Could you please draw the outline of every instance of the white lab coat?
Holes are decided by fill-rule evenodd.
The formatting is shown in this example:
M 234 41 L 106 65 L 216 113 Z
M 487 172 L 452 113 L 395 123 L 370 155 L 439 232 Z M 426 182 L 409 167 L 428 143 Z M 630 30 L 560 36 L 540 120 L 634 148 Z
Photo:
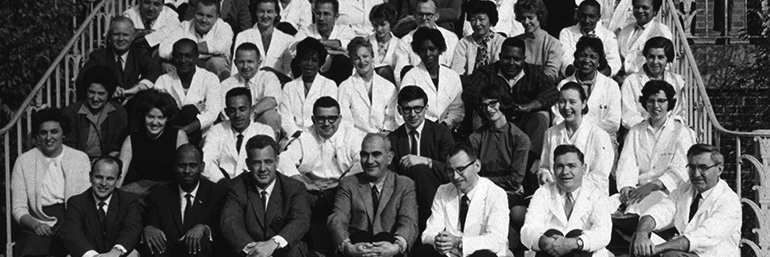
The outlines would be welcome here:
M 248 87 L 252 97 L 252 105 L 256 104 L 257 102 L 266 97 L 273 97 L 277 105 L 279 105 L 282 99 L 283 94 L 280 81 L 274 73 L 267 71 L 263 71 L 259 70 L 250 81 L 251 85 Z M 226 102 L 226 95 L 229 90 L 239 87 L 247 87 L 245 79 L 239 74 L 235 74 L 221 83 L 221 99 Z M 228 119 L 223 109 L 220 116 L 224 120 Z
M 390 66 L 395 71 L 396 60 L 396 56 L 395 54 L 396 50 L 400 43 L 400 39 L 391 34 L 391 38 L 388 44 L 386 52 L 384 57 L 379 56 L 379 46 L 375 35 L 370 36 L 369 40 L 373 48 L 374 55 L 373 60 L 374 58 L 374 67 L 377 68 L 386 66 Z M 382 61 L 379 60 L 382 58 Z
M 594 31 L 596 35 L 602 42 L 606 59 L 611 70 L 611 77 L 616 75 L 622 67 L 621 59 L 619 54 L 617 38 L 613 32 L 599 25 L 597 25 Z M 576 51 L 577 43 L 582 36 L 583 38 L 579 23 L 570 27 L 565 28 L 561 30 L 559 37 L 562 47 L 563 52 L 562 63 L 562 72 L 564 73 L 568 65 L 573 65 L 575 60 L 574 55 Z
M 589 110 L 587 114 L 584 114 L 584 121 L 587 121 L 599 127 L 609 134 L 612 141 L 616 142 L 616 134 L 620 127 L 622 110 L 621 105 L 621 95 L 620 88 L 614 80 L 598 72 L 596 74 L 596 83 L 592 86 L 591 95 L 588 97 L 587 104 Z M 552 112 L 555 114 L 553 124 L 561 123 L 564 119 L 558 110 L 558 105 L 553 105 Z M 569 82 L 578 82 L 574 74 L 559 83 L 557 90 L 560 90 L 565 83 Z
M 171 35 L 172 32 L 180 27 L 178 15 L 174 10 L 164 5 L 161 11 L 155 21 L 151 25 L 151 29 L 155 31 L 144 36 L 144 37 L 150 47 L 154 47 L 161 43 L 166 38 Z M 124 11 L 122 15 L 132 20 L 135 29 L 145 29 L 145 26 L 142 20 L 139 8 L 140 7 L 136 6 Z
M 416 66 L 422 62 L 419 56 L 412 49 L 411 44 L 413 40 L 413 35 L 416 30 L 415 29 L 402 37 L 396 51 L 396 63 L 394 73 L 395 78 L 398 86 L 402 82 L 401 71 L 404 67 L 409 65 Z M 455 33 L 437 26 L 435 27 L 441 32 L 447 47 L 446 51 L 439 56 L 440 64 L 447 67 L 451 67 L 451 65 L 456 46 L 458 42 L 458 39 Z
M 285 84 L 283 90 L 283 96 L 279 106 L 279 113 L 281 117 L 281 124 L 282 128 L 289 136 L 293 135 L 296 131 L 304 131 L 313 124 L 311 117 L 313 113 L 313 105 L 318 99 L 324 96 L 329 96 L 336 99 L 337 95 L 337 86 L 335 82 L 319 74 L 317 74 L 307 95 L 305 95 L 305 89 L 302 76 Z
M 336 24 L 346 25 L 352 28 L 356 33 L 358 35 L 366 37 L 372 35 L 374 32 L 374 28 L 368 18 L 372 8 L 376 5 L 386 3 L 384 0 L 339 0 L 339 16 L 336 21 Z M 391 25 L 395 27 L 395 24 Z
M 656 222 L 656 229 L 661 229 L 673 225 L 681 235 L 689 240 L 689 252 L 695 253 L 702 257 L 740 257 L 739 243 L 741 238 L 742 216 L 742 209 L 739 197 L 727 184 L 724 180 L 720 180 L 714 187 L 702 194 L 702 199 L 692 220 L 688 222 L 690 209 L 696 190 L 690 183 L 682 184 L 661 202 L 651 208 L 645 215 L 651 216 Z
M 345 176 L 349 176 L 361 172 L 360 152 L 363 139 L 365 135 L 358 130 L 350 126 L 343 124 L 339 124 L 339 128 L 334 135 L 327 140 L 317 134 L 316 129 L 312 126 L 297 139 L 293 141 L 288 145 L 287 149 L 280 154 L 278 166 L 278 170 L 288 177 L 303 174 L 312 173 L 315 177 L 338 180 Z
M 666 25 L 659 22 L 655 19 L 646 24 L 644 29 L 635 41 L 630 41 L 634 38 L 631 38 L 638 23 L 629 24 L 622 28 L 618 36 L 618 47 L 621 58 L 623 58 L 623 67 L 626 73 L 629 74 L 641 71 L 641 67 L 646 61 L 643 52 L 644 44 L 651 38 L 661 36 L 672 40 L 672 34 L 670 30 Z
M 310 1 L 306 1 L 292 0 L 289 4 L 285 6 L 281 3 L 280 12 L 281 22 L 286 22 L 292 25 L 297 31 L 301 31 L 311 25 L 313 20 L 312 7 Z
M 539 250 L 539 239 L 548 229 L 556 229 L 564 235 L 573 230 L 578 229 L 582 230 L 583 235 L 579 236 L 583 241 L 583 250 L 593 253 L 594 257 L 610 256 L 605 248 L 610 240 L 612 224 L 608 203 L 607 193 L 596 188 L 583 184 L 573 196 L 575 200 L 573 210 L 568 220 L 564 208 L 565 200 L 556 183 L 541 186 L 534 194 L 525 218 L 525 223 L 521 230 L 521 243 L 530 249 Z
M 400 89 L 406 86 L 416 85 L 423 89 L 428 97 L 428 106 L 426 110 L 425 118 L 438 123 L 443 121 L 451 127 L 456 127 L 463 120 L 465 108 L 461 98 L 462 90 L 462 84 L 459 76 L 455 71 L 443 66 L 439 66 L 439 85 L 437 90 L 424 64 L 421 61 L 420 64 L 409 71 L 404 77 Z M 404 123 L 400 116 L 396 119 L 399 125 Z
M 437 190 L 431 208 L 432 213 L 426 223 L 426 228 L 422 234 L 422 243 L 434 246 L 434 238 L 440 232 L 445 231 L 453 235 L 462 237 L 463 252 L 452 250 L 447 256 L 467 256 L 479 250 L 485 249 L 493 252 L 500 256 L 508 256 L 508 250 L 509 209 L 507 201 L 507 196 L 505 191 L 486 178 L 479 177 L 476 185 L 468 195 L 470 202 L 463 231 L 461 231 L 459 221 L 459 209 L 462 193 L 451 183 L 441 185 Z
M 621 88 L 622 118 L 622 125 L 628 129 L 648 118 L 649 116 L 643 105 L 638 101 L 642 93 L 642 89 L 645 84 L 650 81 L 650 77 L 643 71 L 635 73 L 625 78 Z M 663 80 L 672 85 L 676 93 L 677 102 L 670 114 L 675 120 L 686 123 L 685 114 L 685 109 L 687 97 L 683 95 L 686 91 L 684 90 L 685 83 L 682 76 L 665 70 Z
M 397 126 L 395 118 L 396 112 L 396 103 L 398 90 L 393 84 L 375 73 L 372 79 L 372 98 L 370 102 L 364 79 L 355 71 L 352 76 L 346 80 L 342 82 L 338 90 L 338 99 L 341 109 L 342 120 L 367 133 L 387 133 L 395 130 Z
M 202 176 L 213 182 L 217 182 L 225 177 L 222 170 L 227 173 L 227 177 L 232 179 L 244 172 L 248 172 L 248 167 L 246 164 L 246 144 L 249 139 L 257 135 L 267 135 L 275 140 L 275 134 L 271 127 L 261 123 L 253 122 L 242 132 L 243 138 L 240 150 L 236 150 L 237 134 L 233 129 L 230 121 L 224 121 L 212 127 L 203 142 L 203 160 L 206 165 Z
M 291 70 L 290 63 L 291 65 L 292 57 L 289 50 L 291 45 L 295 43 L 295 38 L 276 29 L 273 30 L 272 37 L 267 52 L 265 52 L 264 45 L 261 34 L 257 26 L 259 25 L 254 25 L 254 27 L 250 29 L 241 32 L 237 35 L 233 49 L 232 74 L 239 73 L 235 66 L 235 52 L 240 45 L 246 42 L 255 44 L 259 50 L 259 54 L 262 61 L 260 68 L 263 67 L 271 67 L 285 74 L 290 74 Z
M 173 45 L 180 39 L 187 38 L 199 43 L 206 42 L 209 53 L 207 54 L 200 54 L 200 58 L 208 58 L 212 56 L 222 56 L 229 60 L 231 47 L 233 42 L 232 39 L 234 35 L 230 25 L 220 18 L 219 17 L 208 33 L 207 33 L 200 38 L 195 30 L 194 20 L 186 21 L 181 22 L 180 26 L 175 30 L 164 40 L 160 43 L 159 50 L 160 57 L 167 60 L 171 60 L 171 54 L 173 49 Z
M 221 110 L 223 110 L 224 102 L 220 88 L 219 78 L 212 73 L 197 66 L 187 93 L 186 94 L 176 70 L 160 76 L 154 85 L 155 89 L 168 93 L 174 98 L 179 108 L 181 108 L 186 105 L 195 105 L 200 112 L 197 117 L 201 125 L 201 131 L 205 132 L 212 126 Z

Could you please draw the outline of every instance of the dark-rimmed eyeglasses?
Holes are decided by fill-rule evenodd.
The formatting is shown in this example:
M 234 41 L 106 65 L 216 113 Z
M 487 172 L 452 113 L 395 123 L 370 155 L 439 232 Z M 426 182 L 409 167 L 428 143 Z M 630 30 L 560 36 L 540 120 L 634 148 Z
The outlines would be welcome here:
M 322 122 L 327 121 L 330 123 L 334 123 L 338 120 L 340 116 L 338 115 L 332 115 L 328 116 L 315 116 L 313 117 L 317 123 L 324 123 Z
M 498 107 L 499 103 L 499 101 L 497 100 L 493 100 L 486 103 L 481 102 L 480 105 L 479 105 L 482 110 L 487 109 L 489 107 L 495 108 Z
M 474 164 L 476 160 L 474 160 L 469 163 L 463 166 L 456 168 L 448 168 L 450 167 L 445 168 L 445 173 L 449 174 L 456 173 L 461 176 L 464 176 L 463 173 L 465 170 L 473 164 Z
M 412 111 L 414 111 L 415 114 L 419 114 L 423 112 L 426 106 L 421 106 L 407 107 L 399 106 L 399 111 L 400 109 L 402 113 L 407 114 L 411 112 Z
M 721 165 L 721 164 L 716 163 L 718 164 L 710 165 L 711 166 L 703 164 L 699 165 L 694 165 L 690 164 L 686 165 L 686 169 L 687 168 L 689 172 L 693 172 L 696 170 L 697 170 L 702 173 L 714 167 Z

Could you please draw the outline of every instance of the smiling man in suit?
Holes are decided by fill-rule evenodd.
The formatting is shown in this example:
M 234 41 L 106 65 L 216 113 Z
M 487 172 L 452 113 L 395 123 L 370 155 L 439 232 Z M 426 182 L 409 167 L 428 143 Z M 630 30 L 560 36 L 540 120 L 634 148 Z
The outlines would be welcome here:
M 224 237 L 232 250 L 240 256 L 273 256 L 277 257 L 288 256 L 307 256 L 309 251 L 305 243 L 300 241 L 307 232 L 309 227 L 311 210 L 308 195 L 303 184 L 297 180 L 284 176 L 276 171 L 278 145 L 271 137 L 264 135 L 256 135 L 246 142 L 247 164 L 250 172 L 241 174 L 233 180 L 221 214 L 220 222 Z
M 361 256 L 365 254 L 374 254 L 378 256 L 392 256 L 405 253 L 418 235 L 417 224 L 416 197 L 413 180 L 397 174 L 387 168 L 394 154 L 390 149 L 390 141 L 381 134 L 370 133 L 364 138 L 360 154 L 363 172 L 342 179 L 335 198 L 333 213 L 328 219 L 328 226 L 331 233 L 333 242 L 341 256 Z
M 115 188 L 117 181 L 120 176 L 122 163 L 119 159 L 112 157 L 104 157 L 94 161 L 90 175 L 90 179 L 92 186 L 83 193 L 69 199 L 65 218 L 62 223 L 61 231 L 62 241 L 72 256 L 92 257 L 97 255 L 114 257 L 123 256 L 132 251 L 138 242 L 141 231 L 141 207 L 138 202 L 136 196 Z
M 530 249 L 538 252 L 536 256 L 608 256 L 608 251 L 604 248 L 609 244 L 612 226 L 607 194 L 596 188 L 588 186 L 582 186 L 583 176 L 587 172 L 583 154 L 575 145 L 559 145 L 554 151 L 554 165 L 555 183 L 543 185 L 534 193 L 521 232 L 521 238 L 522 244 Z
M 218 238 L 218 220 L 223 200 L 226 195 L 227 189 L 201 178 L 201 174 L 204 169 L 203 152 L 196 146 L 192 144 L 184 144 L 177 150 L 175 170 L 176 181 L 154 188 L 146 199 L 146 209 L 144 217 L 144 241 L 149 249 L 152 256 L 214 256 L 212 239 Z
M 425 223 L 431 213 L 430 207 L 437 189 L 442 184 L 446 183 L 451 180 L 444 172 L 446 156 L 454 143 L 451 133 L 447 127 L 425 119 L 425 111 L 427 107 L 428 99 L 427 94 L 418 86 L 405 86 L 397 95 L 398 111 L 405 123 L 388 135 L 394 155 L 391 165 L 391 169 L 414 180 L 416 187 L 419 218 L 418 225 L 421 230 L 425 228 Z

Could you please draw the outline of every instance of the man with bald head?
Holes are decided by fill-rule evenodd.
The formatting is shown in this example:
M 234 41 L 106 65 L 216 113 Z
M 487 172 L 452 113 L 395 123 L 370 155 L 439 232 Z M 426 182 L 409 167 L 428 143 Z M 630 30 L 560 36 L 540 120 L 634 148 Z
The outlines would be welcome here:
M 170 35 L 180 24 L 177 13 L 172 8 L 165 6 L 163 0 L 139 0 L 137 6 L 131 8 L 122 13 L 126 17 L 133 21 L 134 28 L 137 32 L 135 42 L 156 49 L 160 42 Z
M 212 242 L 220 241 L 218 229 L 219 212 L 227 192 L 226 188 L 201 178 L 201 174 L 204 170 L 203 153 L 195 144 L 184 144 L 176 151 L 175 182 L 156 187 L 152 190 L 145 200 L 146 206 L 144 224 L 144 236 L 143 240 L 149 253 L 141 253 L 153 256 L 214 256 Z
M 174 123 L 187 133 L 191 142 L 196 144 L 201 141 L 202 133 L 213 125 L 224 103 L 220 90 L 219 81 L 216 75 L 202 68 L 196 66 L 199 52 L 198 45 L 194 40 L 183 38 L 176 42 L 173 47 L 172 60 L 175 69 L 159 77 L 155 85 L 155 89 L 168 93 L 173 97 L 181 110 L 175 119 Z
M 159 60 L 153 57 L 144 49 L 131 46 L 136 34 L 132 20 L 126 17 L 118 16 L 111 20 L 108 35 L 107 47 L 93 51 L 89 56 L 88 60 L 81 69 L 81 73 L 78 76 L 78 80 L 81 80 L 84 72 L 95 66 L 108 66 L 118 79 L 118 86 L 112 96 L 119 101 L 132 96 L 139 92 L 153 87 L 153 84 L 161 74 L 161 70 Z

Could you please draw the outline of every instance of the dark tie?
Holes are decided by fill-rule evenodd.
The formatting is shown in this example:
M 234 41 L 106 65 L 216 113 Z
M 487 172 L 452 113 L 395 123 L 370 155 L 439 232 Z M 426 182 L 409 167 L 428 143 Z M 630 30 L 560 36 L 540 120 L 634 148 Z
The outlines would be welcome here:
M 376 186 L 372 186 L 371 189 L 371 193 L 373 204 L 375 214 L 376 213 L 378 209 L 379 201 L 379 191 Z
M 416 130 L 412 130 L 409 134 L 410 134 L 410 139 L 411 145 L 410 154 L 414 155 L 418 155 L 418 149 L 417 132 Z
M 240 149 L 242 145 L 243 141 L 243 136 L 242 134 L 238 134 L 237 138 L 236 147 L 237 152 L 240 153 Z
M 459 215 L 460 223 L 460 231 L 464 231 L 464 227 L 466 219 L 469 206 L 469 199 L 466 194 L 461 197 L 460 206 L 460 217 Z
M 188 192 L 185 196 L 186 200 L 186 205 L 183 216 L 183 221 L 186 222 L 191 211 L 193 203 L 192 202 L 192 198 L 193 196 L 189 193 Z
M 697 211 L 699 206 L 699 202 L 702 198 L 701 194 L 699 192 L 694 198 L 690 206 L 689 218 L 688 221 L 691 221 L 692 219 L 695 215 Z
M 119 69 L 121 72 L 121 74 L 124 70 L 124 61 L 122 56 L 118 56 L 118 65 Z
M 97 205 L 98 207 L 100 223 L 101 229 L 104 234 L 106 226 L 105 221 L 106 213 L 104 208 L 106 204 L 104 201 L 100 201 Z
M 565 196 L 565 203 L 564 205 L 565 213 L 568 219 L 569 219 L 573 210 L 574 205 L 574 201 L 571 192 L 567 192 Z
M 261 191 L 260 194 L 260 199 L 262 203 L 263 207 L 263 214 L 262 212 L 263 220 L 263 231 L 267 232 L 267 227 L 266 225 L 268 221 L 267 220 L 266 213 L 267 215 L 267 202 L 268 200 L 266 191 Z

